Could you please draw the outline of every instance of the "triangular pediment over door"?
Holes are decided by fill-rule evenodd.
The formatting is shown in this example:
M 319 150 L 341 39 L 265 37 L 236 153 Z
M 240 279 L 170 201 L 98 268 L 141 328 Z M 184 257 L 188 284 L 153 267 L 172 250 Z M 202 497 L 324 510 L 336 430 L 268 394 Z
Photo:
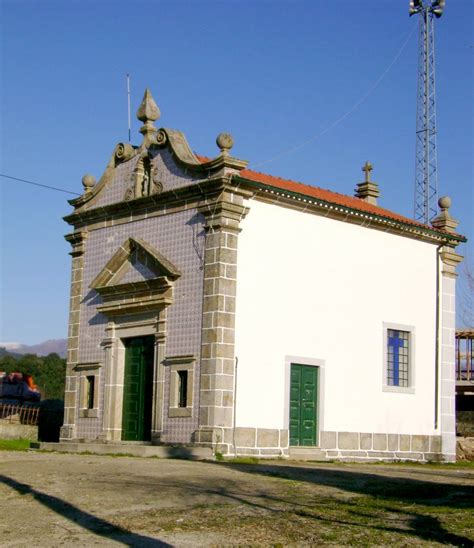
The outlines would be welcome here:
M 125 240 L 91 283 L 90 287 L 98 292 L 102 298 L 103 303 L 98 305 L 97 310 L 109 316 L 129 314 L 157 310 L 171 304 L 173 283 L 180 277 L 181 273 L 165 256 L 142 239 L 131 237 Z

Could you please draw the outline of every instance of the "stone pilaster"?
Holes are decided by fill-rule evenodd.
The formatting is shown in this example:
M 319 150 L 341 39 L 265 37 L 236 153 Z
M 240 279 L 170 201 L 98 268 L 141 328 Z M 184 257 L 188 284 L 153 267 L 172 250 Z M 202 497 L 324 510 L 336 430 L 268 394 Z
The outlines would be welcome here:
M 223 192 L 213 203 L 200 208 L 200 212 L 206 217 L 206 225 L 203 306 L 202 343 L 201 354 L 199 428 L 195 435 L 195 443 L 212 444 L 223 454 L 228 453 L 232 442 L 232 431 L 234 418 L 235 324 L 236 291 L 237 275 L 237 253 L 239 226 L 241 219 L 246 215 L 247 211 L 243 204 L 243 196 L 235 194 L 231 190 Z
M 442 443 L 442 451 L 445 461 L 456 461 L 456 428 L 455 405 L 455 316 L 456 274 L 455 270 L 456 266 L 462 259 L 461 255 L 456 254 L 453 248 L 445 246 L 440 251 L 441 265 L 440 288 L 440 354 L 439 375 L 440 397 L 440 427 Z
M 167 311 L 165 307 L 160 313 L 157 325 L 157 332 L 155 336 L 154 369 L 154 379 L 153 396 L 154 400 L 152 426 L 152 430 L 151 435 L 153 443 L 159 443 L 163 432 L 164 401 L 165 385 L 165 368 L 164 364 L 165 358 L 166 326 L 166 319 Z
M 59 436 L 63 440 L 75 438 L 75 422 L 77 395 L 79 388 L 78 377 L 74 369 L 78 361 L 79 332 L 80 320 L 80 304 L 82 296 L 82 290 L 84 259 L 85 241 L 88 235 L 87 231 L 78 231 L 65 236 L 65 238 L 71 245 L 72 266 L 69 317 L 66 376 L 64 406 L 64 423 Z
M 456 461 L 456 428 L 455 405 L 455 321 L 456 267 L 462 261 L 463 257 L 457 254 L 454 247 L 450 245 L 445 245 L 439 251 L 439 257 L 441 262 L 439 290 L 440 296 L 439 310 L 440 318 L 440 338 L 439 359 L 440 413 L 439 411 L 442 451 L 444 460 L 451 461 Z M 450 215 L 451 200 L 447 195 L 438 200 L 440 212 L 436 218 L 430 221 L 434 228 L 453 234 L 459 222 Z
M 103 431 L 102 438 L 106 441 L 120 441 L 122 430 L 122 400 L 120 390 L 123 386 L 123 374 L 125 350 L 118 337 L 115 336 L 115 331 L 113 323 L 109 323 L 107 330 L 107 337 L 101 343 L 104 348 L 105 354 L 105 371 L 104 394 L 103 425 Z

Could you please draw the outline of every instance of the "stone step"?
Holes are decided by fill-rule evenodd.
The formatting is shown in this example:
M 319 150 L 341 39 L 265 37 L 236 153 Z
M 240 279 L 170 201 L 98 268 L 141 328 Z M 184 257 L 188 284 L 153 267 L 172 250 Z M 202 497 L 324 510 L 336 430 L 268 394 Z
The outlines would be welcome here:
M 315 461 L 327 461 L 326 453 L 320 449 L 316 447 L 289 447 L 289 458 L 292 460 Z
M 114 455 L 118 454 L 142 457 L 177 458 L 196 460 L 214 460 L 213 450 L 209 447 L 172 446 L 130 443 L 113 443 L 61 442 L 57 443 L 51 442 L 31 442 L 30 448 L 45 451 L 53 451 L 73 453 L 88 453 L 100 455 Z

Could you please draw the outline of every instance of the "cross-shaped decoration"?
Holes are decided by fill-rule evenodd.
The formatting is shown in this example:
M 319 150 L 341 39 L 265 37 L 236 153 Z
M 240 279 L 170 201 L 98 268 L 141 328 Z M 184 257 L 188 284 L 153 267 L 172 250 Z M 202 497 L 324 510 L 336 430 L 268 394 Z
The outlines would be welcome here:
M 366 183 L 370 182 L 370 173 L 373 169 L 373 167 L 371 163 L 367 161 L 366 161 L 362 169 L 365 173 L 365 181 Z
M 400 386 L 399 374 L 400 364 L 400 356 L 399 352 L 400 348 L 405 348 L 405 341 L 399 338 L 397 334 L 394 336 L 389 338 L 389 344 L 393 349 L 393 386 Z

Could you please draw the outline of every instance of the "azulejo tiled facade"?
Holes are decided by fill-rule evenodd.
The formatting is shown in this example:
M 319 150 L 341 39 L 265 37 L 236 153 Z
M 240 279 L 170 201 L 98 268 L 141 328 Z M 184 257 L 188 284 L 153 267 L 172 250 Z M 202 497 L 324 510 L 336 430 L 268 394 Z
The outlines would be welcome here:
M 383 390 L 382 382 L 365 387 L 365 400 L 376 394 L 388 417 L 385 423 L 372 423 L 364 411 L 355 427 L 335 403 L 336 379 L 344 384 L 344 369 L 351 366 L 335 351 L 332 356 L 326 343 L 339 328 L 328 308 L 313 309 L 312 298 L 324 302 L 322 287 L 326 282 L 325 261 L 317 241 L 337 249 L 351 234 L 367 272 L 360 274 L 368 279 L 378 267 L 367 263 L 382 237 L 409 252 L 403 262 L 410 264 L 421 249 L 423 258 L 413 271 L 429 272 L 431 284 L 438 283 L 442 295 L 454 295 L 455 266 L 460 260 L 454 249 L 463 238 L 454 232 L 455 225 L 445 201 L 433 226 L 424 226 L 377 206 L 378 188 L 368 177 L 359 186 L 354 198 L 249 171 L 246 162 L 232 157 L 233 138 L 224 132 L 216 138 L 220 152 L 214 160 L 196 156 L 180 131 L 155 128 L 159 110 L 148 89 L 136 115 L 143 122 L 141 146 L 118 143 L 100 181 L 88 174 L 83 178 L 84 194 L 70 202 L 74 209 L 65 219 L 74 229 L 65 237 L 71 244 L 72 267 L 64 425 L 61 431 L 61 440 L 209 445 L 225 455 L 287 456 L 299 446 L 328 458 L 406 458 L 410 459 L 451 458 L 453 435 L 452 342 L 453 316 L 432 299 L 424 317 L 397 312 L 390 302 L 359 320 L 376 330 L 385 322 L 413 325 L 410 351 L 420 363 L 427 355 L 431 362 L 426 372 L 428 389 L 423 389 L 423 366 L 419 363 L 410 372 L 411 387 L 394 397 L 393 390 Z M 407 405 L 426 406 L 419 426 L 397 428 L 396 412 Z M 382 334 L 375 330 L 373 357 L 367 360 L 367 370 L 383 367 L 385 349 L 375 349 Z M 281 275 L 291 257 L 293 267 L 291 276 Z M 314 271 L 314 286 L 304 281 L 306 273 Z M 440 271 L 427 265 L 435 253 Z M 436 315 L 439 319 L 436 329 L 444 336 L 437 338 L 432 325 Z M 347 320 L 355 322 L 358 314 L 355 308 Z M 352 367 L 361 366 L 356 350 Z M 270 327 L 278 315 L 280 329 Z M 316 316 L 308 318 L 308 305 Z M 314 331 L 306 328 L 314 321 Z

